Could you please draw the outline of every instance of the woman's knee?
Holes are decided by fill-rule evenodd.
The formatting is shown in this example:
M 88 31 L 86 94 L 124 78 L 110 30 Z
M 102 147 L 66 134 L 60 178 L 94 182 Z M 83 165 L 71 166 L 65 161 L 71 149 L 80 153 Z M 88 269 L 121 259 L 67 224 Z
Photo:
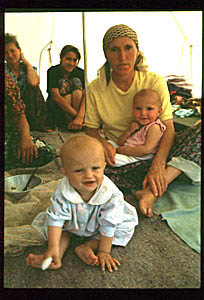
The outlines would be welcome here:
M 78 111 L 80 107 L 82 98 L 83 91 L 79 89 L 77 89 L 73 91 L 72 94 L 72 106 Z

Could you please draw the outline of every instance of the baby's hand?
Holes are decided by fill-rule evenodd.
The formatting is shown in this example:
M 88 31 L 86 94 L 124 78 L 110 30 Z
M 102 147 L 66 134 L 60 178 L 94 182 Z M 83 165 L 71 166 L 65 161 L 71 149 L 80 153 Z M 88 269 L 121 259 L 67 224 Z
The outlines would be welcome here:
M 48 268 L 53 269 L 59 269 L 61 266 L 61 261 L 59 253 L 59 251 L 58 246 L 57 248 L 49 249 L 45 252 L 44 256 L 44 260 L 48 258 L 51 258 L 51 262 L 50 260 L 49 264 Z
M 120 146 L 116 149 L 116 153 L 121 154 L 128 155 L 126 152 L 126 151 L 129 146 Z
M 139 125 L 137 122 L 133 122 L 132 124 L 131 122 L 130 129 L 131 134 L 132 133 L 136 130 L 139 129 L 140 126 Z
M 52 257 L 47 257 L 49 258 L 45 258 L 43 261 L 41 269 L 44 270 L 46 270 L 50 265 L 52 261 Z
M 97 253 L 98 259 L 99 257 L 99 262 L 101 266 L 102 271 L 105 271 L 105 265 L 110 273 L 111 271 L 112 273 L 112 267 L 115 272 L 117 269 L 117 265 L 120 265 L 120 263 L 117 259 L 113 258 L 112 257 L 110 254 L 100 251 Z

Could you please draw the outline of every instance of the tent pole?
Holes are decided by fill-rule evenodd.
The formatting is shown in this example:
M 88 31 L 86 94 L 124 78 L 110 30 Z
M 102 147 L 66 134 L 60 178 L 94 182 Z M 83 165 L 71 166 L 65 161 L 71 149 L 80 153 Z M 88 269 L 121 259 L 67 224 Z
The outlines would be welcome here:
M 192 50 L 193 46 L 194 45 L 190 44 L 190 76 L 192 80 Z
M 85 94 L 87 89 L 88 84 L 87 71 L 87 58 L 86 43 L 86 27 L 85 18 L 85 14 L 86 13 L 82 12 L 82 17 L 83 33 L 83 42 L 84 58 L 84 68 L 85 84 Z

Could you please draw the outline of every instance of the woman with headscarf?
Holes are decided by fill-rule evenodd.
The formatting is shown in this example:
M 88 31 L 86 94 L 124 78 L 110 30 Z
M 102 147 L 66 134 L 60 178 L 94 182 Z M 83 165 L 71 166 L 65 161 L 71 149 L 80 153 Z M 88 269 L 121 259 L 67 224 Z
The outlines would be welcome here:
M 104 147 L 106 159 L 109 166 L 106 168 L 105 172 L 116 184 L 120 188 L 124 190 L 133 188 L 142 189 L 149 187 L 155 197 L 161 196 L 167 190 L 168 182 L 166 176 L 166 165 L 167 159 L 170 160 L 170 151 L 173 144 L 175 135 L 170 97 L 167 84 L 163 77 L 155 73 L 148 71 L 143 54 L 140 50 L 137 35 L 135 31 L 126 25 L 120 24 L 109 28 L 105 34 L 103 40 L 103 48 L 106 59 L 106 62 L 99 71 L 99 76 L 88 87 L 87 93 L 86 114 L 86 133 L 100 140 Z M 138 91 L 149 88 L 156 91 L 160 96 L 162 103 L 162 112 L 159 119 L 165 124 L 166 130 L 163 135 L 158 151 L 153 159 L 133 163 L 118 168 L 114 168 L 116 149 L 106 140 L 111 140 L 117 143 L 118 139 L 122 134 L 130 125 L 133 120 L 133 116 L 131 113 L 134 95 Z M 189 151 L 182 152 L 184 145 L 181 144 L 177 152 L 176 156 L 182 156 L 184 160 L 188 158 L 193 169 L 199 170 L 200 158 L 199 154 L 189 157 Z M 197 133 L 200 127 L 191 130 L 192 139 L 197 137 L 196 143 L 193 142 L 197 152 L 200 151 Z M 173 166 L 173 179 L 181 173 L 179 168 L 182 163 L 177 162 Z M 144 205 L 143 213 L 150 216 L 153 205 L 153 202 Z M 105 138 L 99 134 L 99 129 L 102 126 Z M 181 171 L 185 172 L 186 164 L 185 165 Z M 171 158 L 175 154 L 171 152 Z M 185 142 L 185 138 L 181 141 Z

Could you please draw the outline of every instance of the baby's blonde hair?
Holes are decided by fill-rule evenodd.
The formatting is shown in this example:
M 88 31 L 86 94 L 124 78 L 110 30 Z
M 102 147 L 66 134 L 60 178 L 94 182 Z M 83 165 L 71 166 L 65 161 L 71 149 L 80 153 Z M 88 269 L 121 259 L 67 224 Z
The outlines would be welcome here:
M 61 162 L 62 166 L 65 166 L 65 163 L 70 159 L 72 159 L 72 155 L 76 153 L 74 152 L 78 149 L 86 151 L 86 150 L 90 148 L 90 146 L 94 144 L 95 144 L 102 148 L 101 149 L 102 154 L 104 157 L 104 162 L 105 160 L 105 156 L 103 147 L 101 143 L 97 139 L 92 137 L 85 134 L 82 134 L 78 135 L 74 135 L 67 139 L 63 145 L 60 150 L 60 154 Z
M 143 89 L 139 91 L 135 94 L 133 101 L 133 105 L 135 105 L 135 103 L 138 98 L 138 97 L 143 96 L 147 96 L 151 94 L 155 96 L 155 100 L 157 101 L 159 107 L 163 106 L 162 105 L 162 102 L 160 96 L 155 90 L 151 89 Z

